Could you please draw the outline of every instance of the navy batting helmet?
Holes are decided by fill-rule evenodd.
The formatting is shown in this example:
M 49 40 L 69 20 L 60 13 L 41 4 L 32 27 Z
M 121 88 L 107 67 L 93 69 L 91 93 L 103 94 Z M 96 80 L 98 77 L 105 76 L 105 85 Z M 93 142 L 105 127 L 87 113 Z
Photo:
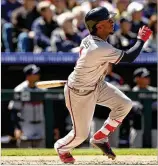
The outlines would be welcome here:
M 95 8 L 91 10 L 86 14 L 85 19 L 85 23 L 90 33 L 94 33 L 92 32 L 94 31 L 96 26 L 98 22 L 105 20 L 107 20 L 114 17 L 116 14 L 117 13 L 113 13 L 109 12 L 107 8 L 103 7 L 98 7 L 96 8 Z
M 150 71 L 147 69 L 143 67 L 136 69 L 133 74 L 134 78 L 134 83 L 136 81 L 136 77 L 142 77 L 140 78 L 150 77 Z
M 26 65 L 28 66 L 24 67 L 23 71 L 26 76 L 28 75 L 35 74 L 39 74 L 40 70 L 40 67 L 38 67 L 34 64 L 29 64 L 31 65 Z

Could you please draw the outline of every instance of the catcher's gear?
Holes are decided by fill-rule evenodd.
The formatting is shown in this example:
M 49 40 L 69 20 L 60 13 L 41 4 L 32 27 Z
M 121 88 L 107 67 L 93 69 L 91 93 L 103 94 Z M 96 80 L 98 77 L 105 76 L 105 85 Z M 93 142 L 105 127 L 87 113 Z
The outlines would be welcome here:
M 85 19 L 85 23 L 90 33 L 92 33 L 94 29 L 98 22 L 105 20 L 107 20 L 114 17 L 116 14 L 116 13 L 109 12 L 107 9 L 108 8 L 102 7 L 98 7 L 96 8 L 95 8 L 91 10 L 86 14 Z

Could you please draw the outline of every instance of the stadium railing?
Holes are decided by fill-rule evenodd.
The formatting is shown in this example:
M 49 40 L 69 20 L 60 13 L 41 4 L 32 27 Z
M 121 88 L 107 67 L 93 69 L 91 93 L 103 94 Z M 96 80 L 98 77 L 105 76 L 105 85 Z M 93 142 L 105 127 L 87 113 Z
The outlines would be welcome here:
M 1 56 L 1 63 L 4 64 L 27 64 L 31 63 L 42 64 L 74 64 L 78 58 L 78 54 L 74 53 L 57 53 L 45 52 L 36 54 L 30 53 L 22 53 L 18 52 L 16 53 L 2 53 Z M 134 64 L 156 64 L 157 62 L 157 53 L 144 53 L 142 52 L 137 58 L 134 62 Z

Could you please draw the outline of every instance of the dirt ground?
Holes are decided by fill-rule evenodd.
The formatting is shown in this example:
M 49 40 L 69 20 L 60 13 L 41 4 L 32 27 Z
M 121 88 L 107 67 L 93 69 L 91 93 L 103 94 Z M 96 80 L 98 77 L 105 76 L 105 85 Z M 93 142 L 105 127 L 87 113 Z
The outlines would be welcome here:
M 110 165 L 149 165 L 147 166 L 154 165 L 158 165 L 158 160 L 157 156 L 133 156 L 129 155 L 131 156 L 117 156 L 117 158 L 113 161 L 109 159 L 105 156 L 74 156 L 76 160 L 75 164 L 74 165 L 82 166 L 85 165 L 92 165 L 90 166 L 99 165 L 105 165 L 103 166 Z M 17 157 L 13 156 L 2 156 L 1 159 L 1 165 L 54 165 L 65 165 L 59 160 L 58 156 L 36 156 L 21 156 Z M 71 166 L 71 164 L 68 165 Z

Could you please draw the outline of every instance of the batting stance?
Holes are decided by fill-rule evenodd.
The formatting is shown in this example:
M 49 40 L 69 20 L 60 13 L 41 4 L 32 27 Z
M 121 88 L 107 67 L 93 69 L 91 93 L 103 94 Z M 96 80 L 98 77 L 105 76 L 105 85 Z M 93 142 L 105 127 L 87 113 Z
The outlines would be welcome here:
M 115 48 L 106 42 L 108 36 L 114 32 L 114 23 L 113 18 L 115 15 L 115 13 L 111 13 L 104 7 L 97 7 L 88 12 L 85 18 L 85 23 L 88 29 L 89 29 L 90 35 L 83 39 L 81 43 L 80 48 L 79 58 L 73 72 L 70 75 L 64 89 L 66 105 L 70 112 L 73 124 L 73 129 L 63 138 L 59 140 L 55 143 L 54 147 L 58 153 L 60 158 L 62 162 L 67 163 L 74 163 L 75 160 L 70 153 L 71 150 L 82 143 L 89 136 L 90 127 L 94 112 L 96 104 L 109 107 L 111 111 L 108 118 L 103 125 L 94 135 L 90 140 L 91 144 L 101 149 L 105 155 L 106 155 L 110 158 L 115 159 L 116 156 L 112 150 L 108 142 L 108 135 L 112 132 L 121 124 L 123 120 L 132 108 L 132 102 L 129 98 L 113 85 L 107 82 L 103 82 L 106 75 L 109 63 L 117 64 L 120 62 L 126 62 L 130 63 L 134 61 L 139 54 L 145 42 L 150 36 L 152 32 L 149 28 L 144 26 L 139 30 L 138 37 L 136 44 L 130 49 L 126 52 Z

